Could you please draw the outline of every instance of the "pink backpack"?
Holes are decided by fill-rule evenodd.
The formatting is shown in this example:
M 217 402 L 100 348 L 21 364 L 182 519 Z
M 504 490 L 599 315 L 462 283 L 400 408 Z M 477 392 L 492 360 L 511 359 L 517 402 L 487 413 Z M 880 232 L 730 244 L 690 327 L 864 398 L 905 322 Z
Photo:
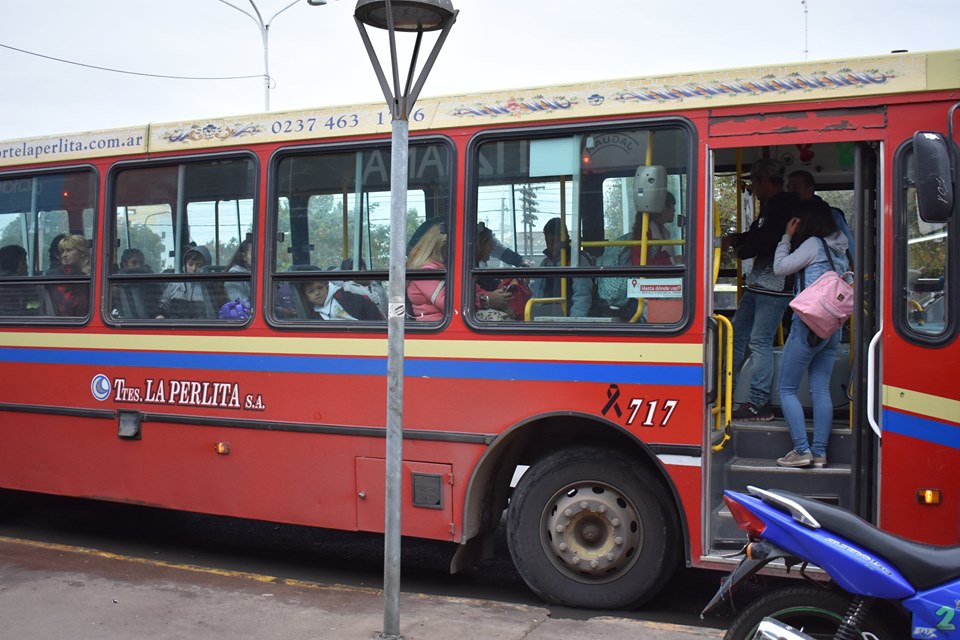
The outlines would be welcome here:
M 821 242 L 831 267 L 831 271 L 826 271 L 809 286 L 801 290 L 793 299 L 789 305 L 811 331 L 821 338 L 827 338 L 840 329 L 852 315 L 854 306 L 854 293 L 852 285 L 845 280 L 847 276 L 853 277 L 853 273 L 848 271 L 841 275 L 837 273 L 828 247 L 821 237 Z

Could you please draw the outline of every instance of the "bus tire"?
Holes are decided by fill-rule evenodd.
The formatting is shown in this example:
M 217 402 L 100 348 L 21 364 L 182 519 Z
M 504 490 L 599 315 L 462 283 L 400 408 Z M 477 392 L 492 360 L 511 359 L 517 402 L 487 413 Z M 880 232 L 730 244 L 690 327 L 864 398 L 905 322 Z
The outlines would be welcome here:
M 833 638 L 852 600 L 850 594 L 825 587 L 802 585 L 777 590 L 763 596 L 750 604 L 734 618 L 723 640 L 746 640 L 752 638 L 763 618 L 771 617 L 804 632 L 814 638 Z M 865 632 L 873 635 L 878 640 L 891 640 L 902 636 L 894 635 L 876 610 L 872 609 L 867 615 L 867 619 L 856 637 Z M 880 603 L 873 603 L 876 608 Z
M 669 579 L 678 564 L 682 543 L 661 482 L 647 469 L 613 451 L 600 449 L 568 449 L 551 454 L 533 465 L 522 477 L 513 494 L 508 508 L 507 541 L 514 564 L 527 585 L 547 602 L 565 606 L 601 609 L 635 608 L 654 595 Z

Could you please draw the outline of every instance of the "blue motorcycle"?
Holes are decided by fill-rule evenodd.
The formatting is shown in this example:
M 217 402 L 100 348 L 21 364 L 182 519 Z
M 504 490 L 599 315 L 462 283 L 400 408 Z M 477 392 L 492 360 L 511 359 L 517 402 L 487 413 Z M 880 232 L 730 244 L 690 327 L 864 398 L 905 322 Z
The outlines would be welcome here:
M 749 535 L 742 562 L 723 581 L 717 593 L 704 609 L 702 615 L 715 611 L 722 603 L 731 603 L 735 589 L 769 563 L 782 559 L 788 570 L 797 566 L 807 581 L 766 594 L 750 604 L 733 619 L 725 640 L 827 638 L 839 640 L 882 640 L 907 637 L 930 640 L 960 639 L 960 546 L 937 546 L 914 542 L 883 531 L 846 510 L 785 491 L 748 487 L 748 494 L 725 490 L 724 498 L 740 528 Z M 820 568 L 826 575 L 805 572 L 809 564 Z

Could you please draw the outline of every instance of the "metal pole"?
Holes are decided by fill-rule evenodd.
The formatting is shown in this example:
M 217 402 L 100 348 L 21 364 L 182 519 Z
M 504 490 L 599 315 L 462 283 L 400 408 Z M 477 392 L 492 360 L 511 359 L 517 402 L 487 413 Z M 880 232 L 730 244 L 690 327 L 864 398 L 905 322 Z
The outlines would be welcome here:
M 444 23 L 442 32 L 415 85 L 411 81 L 422 34 L 418 32 L 417 43 L 406 86 L 408 96 L 401 94 L 392 4 L 386 0 L 385 6 L 391 58 L 392 92 L 388 78 L 379 61 L 363 23 L 355 16 L 355 21 L 391 113 L 391 190 L 387 357 L 387 391 L 384 544 L 384 628 L 379 637 L 383 640 L 400 640 L 400 559 L 402 492 L 403 479 L 402 468 L 404 378 L 404 343 L 406 300 L 406 267 L 408 163 L 409 153 L 409 117 L 417 96 L 456 17 L 456 12 Z
M 264 110 L 269 112 L 270 106 L 270 85 L 269 62 L 269 47 L 268 43 L 269 35 L 269 29 L 270 25 L 266 23 L 261 30 L 263 46 L 264 64 Z
M 404 368 L 405 297 L 406 281 L 406 221 L 408 170 L 408 120 L 396 118 L 392 121 L 390 246 L 389 269 L 389 307 L 388 330 L 386 472 L 385 493 L 384 629 L 381 639 L 394 640 L 400 639 L 399 620 L 401 516 Z

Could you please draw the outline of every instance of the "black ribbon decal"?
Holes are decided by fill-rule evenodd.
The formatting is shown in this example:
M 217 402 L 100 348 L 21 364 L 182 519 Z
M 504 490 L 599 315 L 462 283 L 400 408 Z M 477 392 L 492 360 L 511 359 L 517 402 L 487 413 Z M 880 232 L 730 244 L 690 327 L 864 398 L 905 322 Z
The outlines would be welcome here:
M 607 393 L 608 400 L 601 413 L 605 416 L 609 410 L 613 408 L 618 418 L 622 417 L 622 412 L 617 401 L 620 396 L 619 386 L 615 384 L 610 384 Z

